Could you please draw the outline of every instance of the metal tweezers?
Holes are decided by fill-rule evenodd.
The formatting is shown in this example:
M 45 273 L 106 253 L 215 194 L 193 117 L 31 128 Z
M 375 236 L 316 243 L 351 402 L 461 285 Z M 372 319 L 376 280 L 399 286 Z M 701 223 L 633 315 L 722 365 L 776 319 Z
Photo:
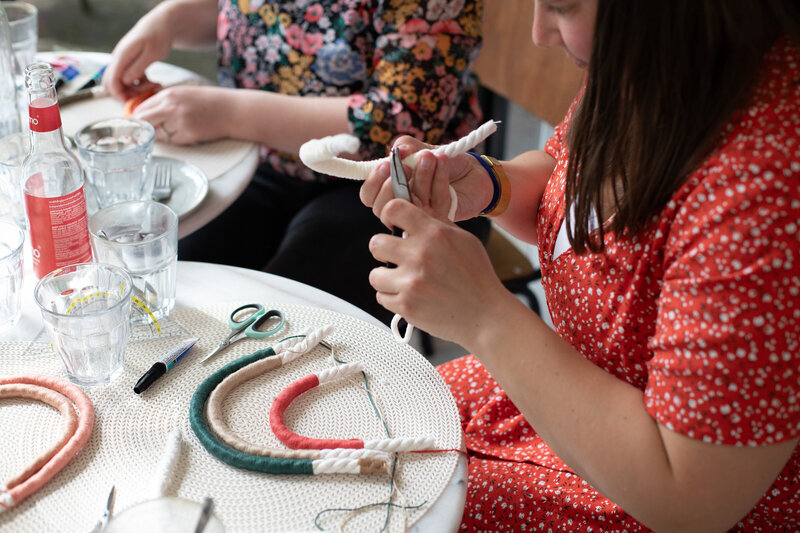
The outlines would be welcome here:
M 410 202 L 411 200 L 408 184 L 408 179 L 402 164 L 402 160 L 397 149 L 392 147 L 390 157 L 390 173 L 393 193 L 395 198 L 401 198 Z M 402 236 L 403 232 L 402 228 L 394 227 L 392 230 L 392 235 L 397 236 Z

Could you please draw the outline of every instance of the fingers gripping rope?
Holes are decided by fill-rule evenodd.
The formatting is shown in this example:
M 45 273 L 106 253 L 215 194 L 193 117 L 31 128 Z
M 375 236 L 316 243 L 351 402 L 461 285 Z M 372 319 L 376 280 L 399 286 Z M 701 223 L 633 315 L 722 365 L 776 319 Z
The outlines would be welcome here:
M 371 171 L 383 162 L 388 161 L 389 157 L 370 161 L 355 161 L 337 157 L 341 153 L 355 153 L 359 146 L 358 138 L 348 134 L 341 134 L 318 139 L 312 139 L 301 146 L 299 153 L 302 162 L 311 169 L 318 172 L 338 177 L 359 180 L 365 180 Z M 463 153 L 482 142 L 497 130 L 497 122 L 491 119 L 469 134 L 454 142 L 436 147 L 430 151 L 435 154 L 442 154 L 452 157 Z M 391 322 L 391 329 L 396 340 L 407 344 L 410 340 L 414 329 L 412 325 L 408 324 L 404 335 L 400 335 L 398 326 L 401 316 L 396 313 Z M 456 192 L 451 185 L 450 190 L 451 203 L 448 216 L 451 221 L 455 219 L 458 204 Z M 415 152 L 404 159 L 402 163 L 414 170 L 421 152 Z

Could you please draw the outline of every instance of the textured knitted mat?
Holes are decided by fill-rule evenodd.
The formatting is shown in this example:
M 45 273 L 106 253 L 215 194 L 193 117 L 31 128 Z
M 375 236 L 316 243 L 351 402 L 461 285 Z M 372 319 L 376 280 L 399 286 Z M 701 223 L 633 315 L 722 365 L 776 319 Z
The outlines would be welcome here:
M 241 301 L 173 312 L 171 335 L 133 342 L 127 348 L 124 374 L 108 386 L 85 389 L 95 406 L 95 428 L 85 448 L 50 482 L 15 509 L 0 516 L 0 530 L 27 532 L 57 531 L 86 533 L 99 520 L 111 484 L 117 486 L 116 513 L 151 497 L 158 491 L 156 470 L 171 429 L 181 427 L 184 438 L 175 476 L 164 493 L 199 502 L 206 496 L 214 498 L 215 512 L 229 532 L 313 531 L 315 518 L 325 509 L 350 509 L 389 501 L 390 477 L 386 475 L 277 476 L 238 470 L 214 458 L 201 445 L 188 426 L 190 396 L 208 375 L 232 360 L 271 345 L 278 339 L 328 324 L 336 328 L 328 339 L 340 360 L 364 363 L 375 402 L 393 437 L 433 436 L 439 449 L 463 448 L 462 434 L 454 402 L 443 381 L 423 356 L 408 346 L 396 343 L 388 332 L 337 312 L 297 305 L 263 302 L 266 306 L 280 308 L 286 315 L 287 327 L 273 339 L 239 341 L 202 366 L 197 361 L 228 334 L 227 315 Z M 360 375 L 318 387 L 295 400 L 286 414 L 286 424 L 298 434 L 318 438 L 386 438 L 386 432 L 368 399 Z M 226 399 L 223 410 L 228 426 L 244 439 L 266 446 L 282 447 L 269 428 L 269 409 L 276 395 L 299 378 L 330 367 L 330 352 L 320 346 L 301 358 L 241 385 Z M 32 461 L 36 453 L 58 439 L 61 417 L 55 409 L 31 400 L 0 400 L 0 451 L 0 479 L 6 479 Z M 441 495 L 457 466 L 457 452 L 428 454 L 400 454 L 395 479 L 394 505 L 422 507 L 408 510 L 391 507 L 387 531 L 400 531 L 416 522 Z M 0 375 L 35 373 L 64 376 L 60 361 L 46 344 L 0 341 Z M 346 522 L 345 531 L 380 532 L 386 518 L 386 506 L 374 506 L 358 512 L 323 512 L 318 521 L 324 529 L 335 530 Z M 185 334 L 202 338 L 188 354 L 142 395 L 133 394 L 133 383 Z

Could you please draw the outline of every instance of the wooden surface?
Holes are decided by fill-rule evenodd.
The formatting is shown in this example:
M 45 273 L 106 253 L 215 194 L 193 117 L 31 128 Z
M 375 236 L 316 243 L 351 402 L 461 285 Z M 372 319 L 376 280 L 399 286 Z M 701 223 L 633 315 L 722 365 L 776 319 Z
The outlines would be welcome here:
M 585 75 L 560 48 L 547 49 L 535 46 L 532 40 L 533 0 L 485 0 L 484 5 L 483 47 L 475 65 L 475 70 L 484 86 L 521 106 L 534 115 L 552 125 L 558 124 L 565 114 Z

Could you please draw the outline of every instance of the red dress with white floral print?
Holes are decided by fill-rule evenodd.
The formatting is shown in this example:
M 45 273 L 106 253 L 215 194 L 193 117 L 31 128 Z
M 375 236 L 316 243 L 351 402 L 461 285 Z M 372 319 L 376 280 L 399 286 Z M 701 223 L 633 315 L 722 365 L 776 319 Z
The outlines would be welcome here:
M 552 251 L 565 214 L 564 185 L 567 154 L 565 135 L 572 115 L 570 111 L 545 148 L 558 162 L 540 205 L 538 223 L 539 253 L 547 302 L 556 331 L 587 359 L 642 390 L 647 411 L 660 423 L 681 434 L 710 443 L 747 446 L 768 445 L 800 436 L 800 49 L 781 38 L 766 57 L 762 77 L 747 108 L 729 120 L 714 151 L 672 196 L 666 207 L 636 239 L 606 234 L 604 254 L 575 255 L 570 249 L 555 258 Z M 573 473 L 545 444 L 479 362 L 469 356 L 438 367 L 457 399 L 470 455 L 468 494 L 462 531 L 643 531 L 643 526 Z M 735 526 L 734 531 L 800 531 L 800 451 L 797 447 L 787 464 L 756 506 Z M 518 356 L 536 357 L 535 352 L 519 352 Z

